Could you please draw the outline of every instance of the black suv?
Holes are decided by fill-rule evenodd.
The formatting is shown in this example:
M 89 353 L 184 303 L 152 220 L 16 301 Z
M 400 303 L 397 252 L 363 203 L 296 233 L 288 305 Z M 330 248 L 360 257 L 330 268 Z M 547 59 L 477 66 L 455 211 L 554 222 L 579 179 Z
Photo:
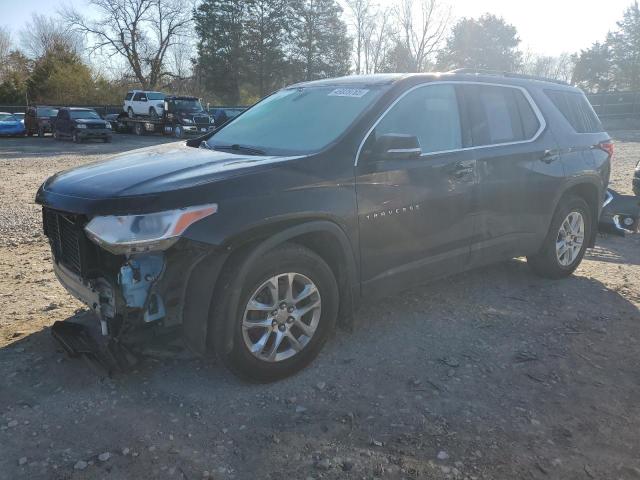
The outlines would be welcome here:
M 514 75 L 452 72 L 445 74 L 397 74 L 349 77 L 298 84 L 272 94 L 212 134 L 192 140 L 142 149 L 55 175 L 42 185 L 35 200 L 43 206 L 44 228 L 52 247 L 56 274 L 69 291 L 94 309 L 102 322 L 103 334 L 123 339 L 141 327 L 180 330 L 190 348 L 202 354 L 214 351 L 235 373 L 257 381 L 276 380 L 299 370 L 316 356 L 339 318 L 347 324 L 361 297 L 386 295 L 433 278 L 524 255 L 535 272 L 551 279 L 571 275 L 596 237 L 596 227 L 609 178 L 612 143 L 582 92 L 563 84 Z
M 71 138 L 75 143 L 79 143 L 89 139 L 99 139 L 106 143 L 112 141 L 112 127 L 110 122 L 103 119 L 100 116 L 95 110 L 87 108 L 67 107 L 59 109 L 55 120 L 53 136 L 57 140 L 65 138 Z

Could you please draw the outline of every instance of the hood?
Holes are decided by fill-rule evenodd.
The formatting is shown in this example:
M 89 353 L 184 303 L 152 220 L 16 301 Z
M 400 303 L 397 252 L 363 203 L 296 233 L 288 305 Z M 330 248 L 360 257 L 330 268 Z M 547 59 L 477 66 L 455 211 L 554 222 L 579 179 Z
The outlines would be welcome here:
M 171 197 L 177 203 L 185 189 L 198 190 L 206 193 L 210 183 L 251 172 L 262 167 L 269 168 L 274 164 L 300 157 L 253 156 L 189 147 L 182 141 L 132 151 L 116 155 L 108 159 L 61 172 L 49 178 L 41 187 L 36 197 L 37 202 L 57 209 L 79 213 L 94 212 L 98 209 L 102 213 L 118 213 L 122 210 L 131 211 L 153 211 L 160 204 L 166 205 Z M 187 205 L 176 203 L 173 208 Z
M 105 124 L 106 122 L 105 120 L 101 119 L 74 119 L 74 123 L 75 122 L 79 124 Z

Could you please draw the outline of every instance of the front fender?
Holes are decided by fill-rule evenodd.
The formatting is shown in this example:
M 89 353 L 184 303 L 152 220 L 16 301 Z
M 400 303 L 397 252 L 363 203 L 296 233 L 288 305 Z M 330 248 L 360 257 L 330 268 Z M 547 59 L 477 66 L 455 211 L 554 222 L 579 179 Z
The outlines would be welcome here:
M 237 319 L 239 302 L 245 280 L 254 262 L 270 250 L 281 244 L 299 237 L 316 232 L 328 233 L 334 236 L 339 243 L 343 254 L 343 264 L 347 277 L 346 290 L 341 292 L 342 296 L 346 296 L 350 308 L 353 309 L 355 299 L 358 294 L 358 283 L 357 269 L 354 251 L 345 232 L 336 223 L 326 220 L 315 220 L 289 227 L 262 240 L 244 251 L 240 250 L 235 258 L 228 260 L 234 264 L 227 266 L 227 278 L 223 280 L 219 293 L 223 292 L 227 309 L 221 309 L 215 314 L 213 328 L 209 327 L 209 345 L 214 347 L 216 351 L 227 353 L 233 348 L 233 322 Z M 243 236 L 249 238 L 255 237 L 254 233 L 248 232 Z M 229 271 L 234 272 L 230 276 Z

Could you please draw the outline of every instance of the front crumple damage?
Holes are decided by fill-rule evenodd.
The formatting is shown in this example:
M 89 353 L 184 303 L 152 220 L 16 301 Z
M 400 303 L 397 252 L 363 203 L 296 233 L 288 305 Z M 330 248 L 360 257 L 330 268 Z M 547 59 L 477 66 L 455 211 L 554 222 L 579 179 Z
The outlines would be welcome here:
M 117 277 L 118 286 L 126 307 L 140 310 L 142 314 L 142 320 L 146 323 L 157 321 L 165 317 L 166 313 L 164 302 L 161 295 L 153 290 L 156 283 L 161 276 L 165 268 L 165 262 L 162 254 L 150 254 L 128 259 L 127 263 L 121 267 Z

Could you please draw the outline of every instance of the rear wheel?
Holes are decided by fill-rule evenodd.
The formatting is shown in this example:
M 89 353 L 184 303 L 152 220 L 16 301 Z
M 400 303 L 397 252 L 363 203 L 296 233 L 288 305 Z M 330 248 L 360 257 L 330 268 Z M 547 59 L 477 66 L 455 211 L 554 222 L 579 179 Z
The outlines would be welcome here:
M 255 261 L 251 267 L 237 305 L 224 305 L 221 311 L 233 312 L 234 316 L 230 324 L 233 329 L 233 348 L 228 354 L 220 355 L 223 362 L 236 374 L 251 381 L 270 382 L 292 375 L 310 363 L 318 354 L 336 323 L 339 295 L 336 281 L 331 269 L 316 253 L 303 247 L 291 244 L 278 247 Z M 224 301 L 228 302 L 230 295 L 224 295 Z
M 45 132 L 43 127 L 39 127 L 38 132 L 38 137 L 43 137 L 45 136 Z
M 537 254 L 527 257 L 528 263 L 534 272 L 543 277 L 556 279 L 566 277 L 572 274 L 580 264 L 587 248 L 587 243 L 592 231 L 592 220 L 589 206 L 583 198 L 570 194 L 562 199 L 553 217 L 550 228 L 542 248 Z

